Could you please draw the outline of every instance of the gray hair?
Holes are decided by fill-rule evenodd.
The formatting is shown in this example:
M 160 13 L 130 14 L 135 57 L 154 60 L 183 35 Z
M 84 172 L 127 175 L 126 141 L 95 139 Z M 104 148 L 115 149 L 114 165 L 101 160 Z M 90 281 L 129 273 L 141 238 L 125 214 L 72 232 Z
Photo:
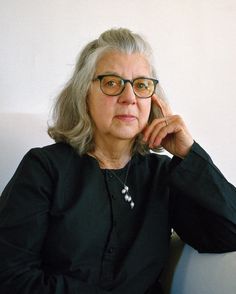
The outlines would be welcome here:
M 85 154 L 94 150 L 94 127 L 93 122 L 89 114 L 87 103 L 87 94 L 95 73 L 97 63 L 104 53 L 115 50 L 126 54 L 138 53 L 144 55 L 149 63 L 151 68 L 151 73 L 155 79 L 157 78 L 154 66 L 152 51 L 148 43 L 139 35 L 134 33 L 127 29 L 120 28 L 106 31 L 101 34 L 99 38 L 87 44 L 81 52 L 75 67 L 73 75 L 57 98 L 53 111 L 53 125 L 48 128 L 48 135 L 57 142 L 65 142 L 69 144 L 81 154 Z M 140 134 L 136 139 L 133 148 L 132 152 L 138 152 L 142 154 L 149 152 L 149 147 L 142 143 Z M 155 117 L 160 117 L 161 113 L 156 109 L 152 108 L 149 119 L 150 121 Z M 159 83 L 156 89 L 160 98 L 164 98 Z M 155 151 L 160 151 L 158 147 Z

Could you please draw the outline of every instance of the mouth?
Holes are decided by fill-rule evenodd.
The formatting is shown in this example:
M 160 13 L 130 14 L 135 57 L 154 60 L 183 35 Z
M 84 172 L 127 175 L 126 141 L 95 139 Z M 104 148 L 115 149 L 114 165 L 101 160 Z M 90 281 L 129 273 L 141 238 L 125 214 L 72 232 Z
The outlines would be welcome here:
M 128 115 L 124 114 L 125 115 L 116 115 L 115 118 L 122 121 L 127 122 L 131 122 L 135 120 L 136 120 L 136 116 L 132 115 Z

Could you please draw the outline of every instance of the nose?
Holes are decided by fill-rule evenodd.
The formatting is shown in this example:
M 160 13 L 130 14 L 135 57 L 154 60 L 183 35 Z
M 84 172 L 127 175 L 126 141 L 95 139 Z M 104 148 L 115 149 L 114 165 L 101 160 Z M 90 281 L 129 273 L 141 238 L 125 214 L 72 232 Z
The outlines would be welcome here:
M 119 96 L 119 100 L 117 100 L 121 103 L 131 104 L 135 104 L 136 102 L 136 97 L 134 93 L 133 88 L 130 82 L 126 82 L 124 88 L 124 89 L 120 95 Z

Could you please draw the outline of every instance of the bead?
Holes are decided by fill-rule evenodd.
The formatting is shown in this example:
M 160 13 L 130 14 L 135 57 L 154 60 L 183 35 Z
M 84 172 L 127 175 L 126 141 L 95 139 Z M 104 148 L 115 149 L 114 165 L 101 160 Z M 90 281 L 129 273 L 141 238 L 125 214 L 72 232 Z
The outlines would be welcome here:
M 124 198 L 126 201 L 129 201 L 129 195 L 127 193 Z
M 113 176 L 120 182 L 123 187 L 120 193 L 124 195 L 124 200 L 130 204 L 131 210 L 134 206 L 134 202 L 132 201 L 132 197 L 128 194 L 129 188 L 126 184 L 128 176 L 129 170 L 131 163 L 131 159 L 128 164 L 128 165 L 125 177 L 124 176 L 124 181 L 114 172 L 111 169 L 108 173 L 108 174 L 112 179 L 113 177 Z M 99 159 L 95 157 L 98 161 L 99 163 Z M 114 198 L 115 200 L 115 197 Z
M 124 185 L 124 187 L 121 192 L 123 193 L 121 194 L 123 194 L 127 193 L 129 189 L 128 186 Z

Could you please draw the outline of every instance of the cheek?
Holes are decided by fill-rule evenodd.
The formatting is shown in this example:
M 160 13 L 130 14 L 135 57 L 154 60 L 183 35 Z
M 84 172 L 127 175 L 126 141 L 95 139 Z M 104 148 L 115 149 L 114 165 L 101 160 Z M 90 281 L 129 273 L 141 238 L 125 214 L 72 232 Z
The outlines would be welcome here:
M 97 122 L 100 115 L 99 113 L 99 109 L 100 109 L 99 105 L 97 105 L 96 100 L 95 101 L 94 97 L 89 97 L 87 101 L 87 105 L 89 114 L 91 119 L 95 124 L 96 126 L 97 124 Z
M 112 117 L 113 111 L 113 109 L 111 101 L 97 97 L 90 97 L 88 100 L 88 108 L 90 115 L 91 118 L 97 127 L 101 126 L 99 125 L 109 124 L 110 121 Z

